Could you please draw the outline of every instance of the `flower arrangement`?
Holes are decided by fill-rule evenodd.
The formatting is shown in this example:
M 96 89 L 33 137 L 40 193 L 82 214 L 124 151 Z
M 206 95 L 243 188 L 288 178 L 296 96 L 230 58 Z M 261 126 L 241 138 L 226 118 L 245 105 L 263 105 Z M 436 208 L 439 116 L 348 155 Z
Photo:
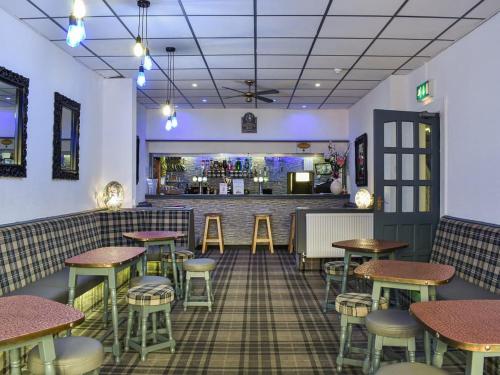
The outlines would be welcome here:
M 332 168 L 332 177 L 337 180 L 340 176 L 340 171 L 344 168 L 347 161 L 347 157 L 350 149 L 350 142 L 345 152 L 340 152 L 335 149 L 335 146 L 331 140 L 328 146 L 328 151 L 325 155 L 325 160 L 329 162 Z

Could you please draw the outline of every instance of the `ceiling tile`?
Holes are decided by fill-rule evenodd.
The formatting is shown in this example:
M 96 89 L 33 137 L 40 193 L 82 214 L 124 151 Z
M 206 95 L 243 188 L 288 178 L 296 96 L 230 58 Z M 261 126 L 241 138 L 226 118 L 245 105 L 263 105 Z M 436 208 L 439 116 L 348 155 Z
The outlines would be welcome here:
M 314 104 L 298 103 L 294 103 L 289 106 L 290 109 L 295 110 L 314 110 L 319 108 L 320 104 Z
M 119 77 L 119 74 L 113 70 L 109 70 L 109 69 L 107 70 L 96 70 L 96 72 L 105 78 L 108 78 Z
M 361 97 L 367 94 L 370 90 L 358 90 L 342 89 L 338 88 L 333 92 L 332 96 L 335 97 Z
M 468 33 L 475 29 L 482 21 L 480 20 L 464 19 L 459 21 L 448 30 L 444 34 L 439 37 L 442 39 L 447 39 L 456 40 L 464 36 Z
M 86 18 L 85 23 L 86 35 L 87 39 L 96 39 L 119 38 L 130 38 L 130 35 L 116 17 L 95 17 L 91 18 Z
M 398 71 L 393 74 L 395 75 L 406 75 L 412 72 L 414 70 L 407 70 L 402 69 L 398 70 Z
M 293 68 L 302 68 L 305 61 L 306 56 L 290 56 L 284 55 L 280 56 L 276 55 L 258 55 L 257 60 L 257 66 L 260 68 L 286 68 L 284 67 Z
M 314 55 L 360 55 L 364 51 L 371 41 L 370 39 L 319 39 L 316 43 L 312 53 Z
M 200 90 L 210 89 L 214 89 L 214 87 L 213 83 L 211 79 L 199 80 L 199 79 L 177 80 L 177 73 L 176 76 L 176 80 L 175 82 L 177 86 L 178 87 L 182 90 L 187 89 L 193 89 L 193 91 Z M 195 88 L 194 89 L 192 85 L 193 83 L 197 83 L 197 87 Z
M 301 79 L 298 85 L 298 89 L 302 90 L 306 90 L 315 89 L 315 84 L 318 82 L 322 83 L 321 84 L 321 88 L 323 89 L 330 90 L 334 88 L 338 83 L 340 81 L 336 80 L 309 80 Z
M 381 38 L 396 38 L 419 39 L 434 39 L 450 25 L 455 21 L 453 19 L 435 18 L 419 18 L 397 17 L 390 23 L 381 35 Z
M 355 66 L 356 68 L 377 69 L 396 69 L 407 60 L 407 57 L 396 57 L 374 56 L 363 56 L 360 60 Z
M 109 69 L 109 66 L 103 62 L 103 61 L 96 57 L 78 57 L 76 59 L 89 68 L 93 70 L 102 69 Z
M 200 105 L 209 104 L 221 104 L 220 99 L 217 95 L 217 97 L 212 96 L 208 97 L 188 97 L 192 104 L 196 106 Z
M 153 70 L 149 71 L 146 71 L 145 74 L 147 83 L 148 81 L 149 80 L 162 80 L 166 78 L 164 74 L 159 70 Z M 124 77 L 136 79 L 138 73 L 138 69 L 134 69 L 132 70 L 119 70 L 119 71 Z M 147 85 L 145 88 L 148 87 Z
M 350 68 L 357 58 L 357 56 L 310 56 L 306 67 L 310 69 L 315 68 L 339 68 L 346 69 Z
M 201 46 L 202 50 L 205 55 L 236 54 L 254 54 L 254 44 L 253 39 L 231 38 L 225 39 L 200 39 L 199 42 Z
M 294 0 L 257 0 L 257 11 L 259 15 L 263 14 L 272 15 L 278 14 L 279 15 L 322 15 L 325 11 L 329 0 L 316 0 L 312 1 Z
M 207 56 L 206 58 L 208 65 L 211 69 L 214 68 L 254 68 L 254 56 L 248 55 L 237 55 L 235 56 Z
M 399 14 L 403 16 L 418 16 L 441 17 L 460 17 L 475 5 L 479 0 L 438 0 L 440 1 L 433 0 L 410 0 L 403 8 Z
M 199 79 L 210 79 L 209 72 L 205 69 L 184 69 L 182 70 L 176 70 L 175 73 L 175 79 L 178 80 L 194 80 L 192 81 Z
M 258 76 L 259 78 L 268 79 L 298 79 L 301 69 L 258 69 Z
M 215 79 L 221 79 L 238 80 L 253 79 L 255 74 L 254 68 L 250 69 L 211 69 L 212 74 Z
M 67 53 L 73 56 L 93 56 L 89 51 L 82 46 L 76 47 L 78 48 L 73 48 L 68 46 L 65 41 L 55 41 L 54 44 L 63 50 Z
M 148 38 L 176 38 L 191 37 L 192 35 L 184 16 L 153 16 L 148 18 Z M 135 37 L 137 35 L 138 21 L 138 17 L 122 17 L 121 19 L 132 33 Z
M 182 2 L 188 15 L 253 15 L 253 5 L 252 1 L 244 0 L 202 0 L 204 1 L 196 0 L 183 0 Z
M 426 57 L 415 57 L 411 59 L 411 60 L 401 67 L 401 69 L 408 69 L 412 70 L 417 68 L 421 66 L 430 60 L 430 58 Z
M 330 10 L 330 15 L 381 15 L 392 16 L 403 3 L 403 0 L 335 0 Z
M 323 109 L 346 109 L 350 108 L 351 104 L 330 104 L 326 103 L 320 108 Z
M 327 101 L 326 103 L 331 104 L 352 104 L 357 102 L 358 100 L 359 102 L 360 97 L 347 97 L 335 96 L 331 96 Z
M 66 36 L 66 32 L 49 19 L 44 18 L 42 19 L 27 19 L 23 21 L 26 23 L 37 32 L 46 38 L 50 40 L 64 40 L 65 42 Z
M 316 34 L 319 25 L 322 17 L 316 16 L 274 16 L 272 17 L 258 17 L 257 24 L 257 31 L 258 37 L 306 37 L 313 38 Z
M 259 54 L 268 54 L 307 55 L 311 45 L 313 39 L 305 39 L 283 38 L 270 38 L 264 39 L 260 38 L 257 42 L 257 49 Z
M 201 56 L 179 56 L 175 55 L 174 61 L 175 69 L 205 69 L 206 67 L 204 62 Z M 163 69 L 166 69 L 168 64 L 168 60 L 167 56 L 155 56 L 154 59 Z
M 390 18 L 388 17 L 327 17 L 320 34 L 320 37 L 330 37 L 353 38 L 372 38 L 377 35 Z
M 279 90 L 284 89 L 291 89 L 295 88 L 296 80 L 280 80 L 268 79 L 264 80 L 259 78 L 258 82 L 258 86 L 259 90 L 271 89 L 275 89 Z M 220 80 L 216 83 L 219 85 Z M 230 87 L 239 88 L 233 86 L 229 86 Z M 228 86 L 226 83 L 225 87 L 226 86 Z M 241 86 L 239 87 L 244 87 L 245 86 Z
M 43 17 L 45 16 L 35 7 L 26 1 L 2 1 L 0 7 L 2 8 L 7 12 L 12 15 L 18 18 Z
M 195 36 L 200 37 L 218 38 L 221 37 L 253 37 L 254 30 L 253 29 L 253 17 L 243 16 L 233 16 L 229 17 L 215 16 L 199 16 L 195 17 L 189 17 L 190 22 L 194 30 Z
M 285 103 L 273 103 L 269 104 L 265 103 L 259 103 L 258 108 L 269 109 L 285 109 L 287 108 L 287 104 Z
M 476 17 L 487 18 L 491 16 L 500 11 L 500 2 L 497 0 L 485 0 L 479 5 L 471 12 L 466 16 L 469 17 Z
M 305 69 L 303 74 L 302 77 L 303 79 L 320 80 L 328 79 L 329 80 L 339 80 L 345 75 L 346 71 L 346 69 L 339 73 L 337 73 L 332 69 Z
M 182 15 L 182 12 L 177 0 L 164 0 L 160 1 L 152 1 L 151 5 L 148 9 L 148 16 L 161 15 Z M 120 16 L 124 15 L 135 16 L 137 17 L 138 13 L 137 1 L 123 0 L 107 0 L 107 2 L 118 15 Z
M 358 70 L 354 69 L 348 74 L 347 74 L 346 78 L 352 80 L 382 80 L 390 76 L 392 72 L 391 70 Z
M 134 56 L 131 56 L 127 57 L 106 57 L 103 59 L 116 69 L 137 69 L 140 64 L 140 58 Z
M 292 100 L 293 105 L 294 104 L 298 103 L 303 104 L 320 104 L 323 102 L 324 98 L 325 97 L 314 97 L 316 96 L 310 97 L 304 97 L 295 95 Z
M 311 97 L 315 96 L 316 97 L 320 97 L 324 98 L 330 93 L 331 89 L 321 89 L 317 88 L 319 89 L 297 89 L 295 92 L 295 96 Z
M 98 55 L 103 56 L 133 56 L 133 42 L 132 38 L 125 40 L 89 40 L 85 41 L 85 44 Z
M 409 40 L 377 39 L 369 49 L 366 54 L 368 55 L 387 56 L 412 56 L 428 43 L 428 41 L 422 40 Z
M 147 87 L 143 88 L 146 89 L 163 89 L 166 87 L 167 81 L 165 80 L 149 80 L 147 83 Z
M 434 41 L 421 52 L 420 51 L 419 55 L 426 56 L 430 56 L 432 57 L 436 55 L 453 44 L 453 42 L 449 41 Z
M 183 55 L 200 55 L 198 47 L 193 39 L 177 39 L 153 39 L 149 40 L 149 45 L 150 51 L 153 56 L 160 55 L 166 56 L 165 47 L 176 47 L 176 56 Z M 130 48 L 130 53 L 132 53 L 133 41 Z
M 232 108 L 237 109 L 237 108 L 246 109 L 250 109 L 255 108 L 255 104 L 253 102 L 251 103 L 230 103 L 226 104 L 227 109 L 228 108 Z
M 370 90 L 376 87 L 380 82 L 381 81 L 354 81 L 344 80 L 339 84 L 338 89 L 346 89 L 365 90 Z
M 32 0 L 32 2 L 52 17 L 67 17 L 71 14 L 72 10 L 72 1 L 65 1 L 43 0 Z M 112 16 L 112 13 L 102 0 L 85 0 L 86 10 L 86 16 Z M 18 2 L 19 0 L 15 1 Z
M 197 90 L 185 89 L 183 91 L 181 87 L 181 89 L 183 93 L 187 96 L 192 97 L 197 97 L 214 96 L 218 96 L 217 91 L 217 89 L 216 91 L 213 85 L 210 87 L 214 88 L 210 90 L 206 89 L 195 89 Z

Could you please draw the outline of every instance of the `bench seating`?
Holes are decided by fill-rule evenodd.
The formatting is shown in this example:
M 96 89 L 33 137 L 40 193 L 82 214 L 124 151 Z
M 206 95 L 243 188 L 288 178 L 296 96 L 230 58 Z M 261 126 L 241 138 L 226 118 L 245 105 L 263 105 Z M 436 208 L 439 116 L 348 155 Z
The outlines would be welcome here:
M 187 236 L 176 241 L 176 247 L 194 250 L 194 221 L 192 209 L 130 209 L 113 212 L 109 211 L 93 211 L 6 225 L 0 227 L 0 296 L 19 294 L 35 295 L 66 303 L 69 269 L 64 266 L 65 259 L 99 247 L 135 245 L 132 241 L 123 238 L 122 233 L 127 231 L 168 230 L 185 232 Z M 95 276 L 78 276 L 76 296 L 81 295 L 101 282 L 103 278 Z
M 500 299 L 500 226 L 451 217 L 443 216 L 439 223 L 433 245 L 430 262 L 435 263 L 447 264 L 455 267 L 456 275 L 450 283 L 437 288 L 437 299 Z

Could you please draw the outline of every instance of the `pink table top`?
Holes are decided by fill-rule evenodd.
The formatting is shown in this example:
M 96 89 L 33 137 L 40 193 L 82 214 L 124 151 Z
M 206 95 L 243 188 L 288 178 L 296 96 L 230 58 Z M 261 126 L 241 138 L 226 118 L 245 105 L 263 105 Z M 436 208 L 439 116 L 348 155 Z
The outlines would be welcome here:
M 143 242 L 156 241 L 162 241 L 175 240 L 186 236 L 184 233 L 176 231 L 144 231 L 140 232 L 127 232 L 123 233 L 123 236 L 130 239 Z
M 18 295 L 20 296 L 0 297 L 0 345 L 18 343 L 60 332 L 75 326 L 84 321 L 85 317 L 83 313 L 69 306 L 40 297 L 27 295 Z
M 410 306 L 410 310 L 417 320 L 421 322 L 424 327 L 442 341 L 456 348 L 470 351 L 487 352 L 500 352 L 500 300 L 451 300 L 447 301 L 436 301 L 415 303 Z
M 348 250 L 369 253 L 388 253 L 396 251 L 396 250 L 408 247 L 408 243 L 404 242 L 383 240 L 369 239 L 354 239 L 352 240 L 340 241 L 332 243 L 332 247 L 336 247 Z
M 455 273 L 454 267 L 447 265 L 428 263 L 407 261 L 391 260 L 372 260 L 357 267 L 354 271 L 356 276 L 378 281 L 397 282 L 418 285 L 439 285 L 448 283 L 453 277 Z
M 72 267 L 91 268 L 113 268 L 130 262 L 142 256 L 146 250 L 144 247 L 103 247 L 86 252 L 68 259 L 65 262 L 66 266 Z

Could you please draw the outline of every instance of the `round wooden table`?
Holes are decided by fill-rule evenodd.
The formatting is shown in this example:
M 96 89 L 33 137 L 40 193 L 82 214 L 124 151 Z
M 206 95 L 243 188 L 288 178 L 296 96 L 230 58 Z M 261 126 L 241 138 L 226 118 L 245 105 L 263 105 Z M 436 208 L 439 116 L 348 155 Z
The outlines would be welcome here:
M 414 303 L 410 307 L 410 311 L 426 330 L 435 336 L 438 340 L 433 359 L 434 366 L 441 367 L 444 353 L 446 353 L 448 345 L 455 348 L 467 351 L 466 375 L 483 375 L 484 357 L 500 357 L 500 300 L 450 300 L 448 301 L 439 301 Z
M 164 246 L 169 246 L 171 254 L 175 289 L 177 297 L 181 296 L 181 288 L 179 284 L 177 272 L 176 273 L 177 267 L 175 253 L 175 240 L 182 238 L 186 236 L 184 233 L 176 231 L 142 231 L 137 232 L 127 232 L 123 233 L 124 237 L 140 243 L 146 247 L 147 251 L 146 250 L 145 260 L 143 264 L 143 274 L 147 275 L 147 253 L 150 246 L 160 246 L 160 258 L 161 274 L 165 275 L 166 271 L 162 256 L 164 250 Z
M 404 242 L 370 239 L 354 239 L 352 240 L 341 241 L 332 243 L 332 247 L 335 247 L 344 249 L 344 271 L 343 275 L 341 293 L 346 293 L 348 271 L 350 262 L 352 256 L 368 257 L 374 259 L 378 259 L 381 257 L 386 256 L 392 259 L 395 259 L 395 251 L 408 247 L 408 243 Z
M 372 300 L 372 311 L 377 310 L 383 287 L 385 297 L 389 302 L 390 294 L 390 289 L 395 289 L 413 291 L 419 292 L 421 301 L 435 300 L 436 296 L 436 286 L 448 283 L 454 277 L 455 271 L 454 267 L 447 265 L 428 263 L 407 261 L 389 260 L 372 260 L 357 267 L 354 271 L 354 275 L 373 281 Z M 426 363 L 431 364 L 431 343 L 429 334 L 425 331 L 424 340 Z M 365 362 L 365 370 L 369 365 L 370 357 L 367 355 Z M 369 334 L 367 339 L 372 340 L 371 334 Z
M 11 375 L 21 375 L 21 365 L 19 352 L 22 347 L 37 345 L 45 368 L 45 375 L 55 375 L 55 370 L 52 361 L 56 358 L 54 344 L 53 335 L 73 327 L 84 321 L 85 317 L 83 313 L 69 306 L 40 297 L 27 295 L 20 295 L 0 298 L 0 351 L 9 351 Z

